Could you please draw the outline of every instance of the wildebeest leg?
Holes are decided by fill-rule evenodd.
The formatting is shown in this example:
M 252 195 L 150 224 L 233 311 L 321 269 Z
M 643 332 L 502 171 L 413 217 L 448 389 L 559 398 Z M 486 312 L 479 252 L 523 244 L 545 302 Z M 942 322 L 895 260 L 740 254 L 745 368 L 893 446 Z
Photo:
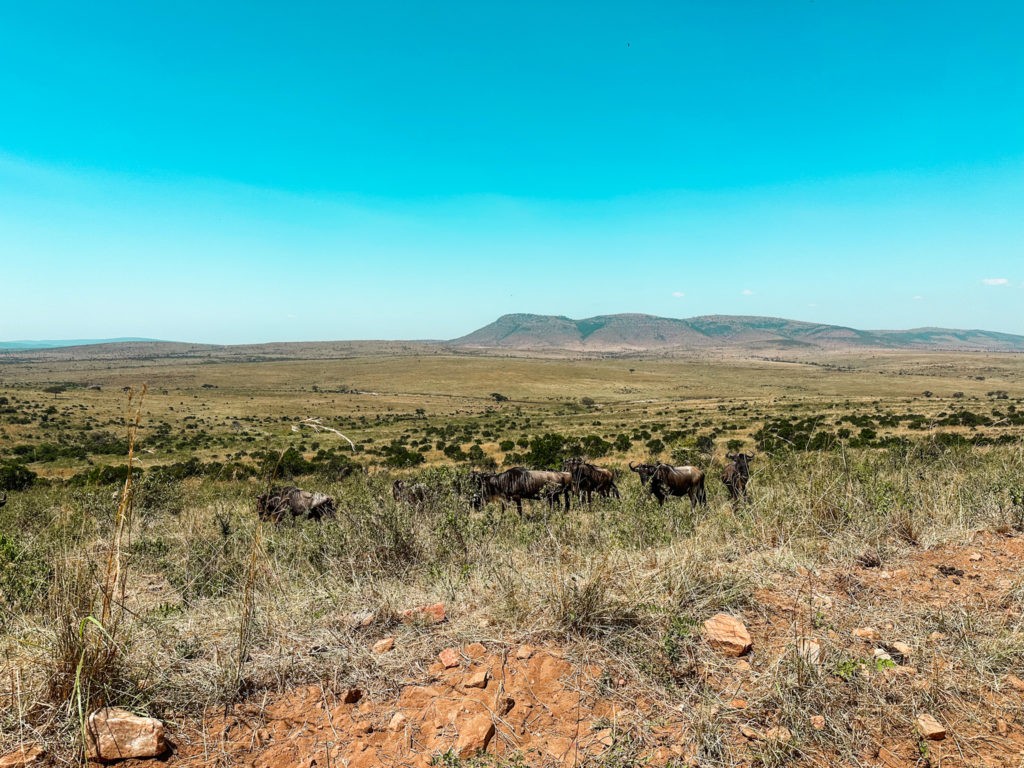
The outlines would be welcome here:
M 564 510 L 567 514 L 570 509 L 570 489 L 567 487 L 563 493 L 564 497 Z M 589 490 L 588 492 L 588 506 L 589 504 Z
M 523 515 L 523 511 L 522 500 L 520 497 L 515 497 L 515 501 L 519 518 L 522 519 Z

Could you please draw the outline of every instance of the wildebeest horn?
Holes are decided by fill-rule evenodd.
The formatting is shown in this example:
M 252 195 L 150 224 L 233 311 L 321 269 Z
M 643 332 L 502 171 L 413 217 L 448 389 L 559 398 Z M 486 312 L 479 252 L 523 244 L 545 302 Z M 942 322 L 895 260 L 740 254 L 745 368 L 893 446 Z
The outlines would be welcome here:
M 636 471 L 636 470 L 632 462 L 630 462 L 629 465 L 629 467 L 631 471 Z

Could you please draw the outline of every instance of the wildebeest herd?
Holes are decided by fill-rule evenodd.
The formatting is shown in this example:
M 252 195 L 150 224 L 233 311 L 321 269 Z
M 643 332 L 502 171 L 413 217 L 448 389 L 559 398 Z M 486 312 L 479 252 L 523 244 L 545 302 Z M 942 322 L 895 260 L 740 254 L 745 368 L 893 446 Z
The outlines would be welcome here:
M 503 511 L 507 504 L 514 504 L 521 517 L 523 513 L 522 500 L 546 500 L 550 511 L 561 498 L 565 512 L 569 510 L 571 495 L 591 506 L 593 494 L 606 498 L 621 498 L 613 470 L 594 465 L 581 457 L 565 460 L 561 471 L 528 469 L 518 466 L 501 472 L 470 472 L 468 478 L 471 490 L 470 505 L 478 511 L 491 502 L 500 503 Z M 698 505 L 708 506 L 704 471 L 694 465 L 673 466 L 666 464 L 631 464 L 629 468 L 638 475 L 640 482 L 662 505 L 671 497 L 688 497 L 694 510 Z M 317 521 L 336 514 L 335 500 L 331 497 L 289 486 L 271 490 L 256 497 L 256 509 L 261 519 L 279 523 L 287 517 L 306 517 Z M 747 500 L 747 486 L 750 476 L 749 462 L 755 458 L 752 454 L 729 453 L 721 478 L 734 504 Z M 441 492 L 422 482 L 411 483 L 397 479 L 392 486 L 392 496 L 396 502 L 421 509 Z

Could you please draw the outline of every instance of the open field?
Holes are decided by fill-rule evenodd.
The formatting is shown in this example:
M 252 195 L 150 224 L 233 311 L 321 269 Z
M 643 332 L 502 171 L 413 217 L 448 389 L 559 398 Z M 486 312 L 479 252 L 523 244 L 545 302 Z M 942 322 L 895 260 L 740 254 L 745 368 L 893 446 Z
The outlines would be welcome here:
M 189 356 L 44 353 L 0 357 L 0 478 L 10 489 L 0 519 L 0 751 L 42 743 L 55 764 L 79 761 L 83 718 L 94 707 L 112 703 L 163 718 L 176 745 L 166 760 L 174 765 L 378 765 L 1021 766 L 1024 746 L 1024 542 L 1024 355 L 914 353 L 584 358 L 466 355 L 427 344 L 289 348 Z M 538 503 L 523 517 L 468 505 L 465 477 L 471 468 L 555 465 L 578 452 L 618 471 L 623 498 L 551 513 Z M 684 499 L 658 506 L 625 465 L 648 458 L 705 467 L 710 505 L 693 511 Z M 253 497 L 281 481 L 329 493 L 339 502 L 336 519 L 274 525 L 256 519 Z M 703 622 L 721 611 L 744 620 L 754 649 L 738 660 L 708 644 Z M 718 478 L 726 451 L 755 452 L 749 504 L 733 506 Z M 389 491 L 394 478 L 418 478 L 437 490 L 420 508 L 394 502 Z M 482 719 L 496 729 L 483 755 L 457 755 L 462 738 Z M 924 740 L 914 723 L 924 713 L 946 725 L 945 741 Z M 132 493 L 122 495 L 130 431 L 137 418 Z M 401 610 L 440 602 L 447 608 L 442 624 Z M 437 663 L 437 653 L 451 646 L 461 651 L 452 667 Z M 468 677 L 487 669 L 483 687 L 467 687 Z M 374 644 L 389 637 L 394 649 L 376 653 Z

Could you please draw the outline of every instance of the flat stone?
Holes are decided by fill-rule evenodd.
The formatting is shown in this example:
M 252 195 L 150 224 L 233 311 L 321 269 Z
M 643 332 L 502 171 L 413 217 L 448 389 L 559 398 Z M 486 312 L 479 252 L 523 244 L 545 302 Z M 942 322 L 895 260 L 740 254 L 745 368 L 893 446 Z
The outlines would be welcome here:
M 409 719 L 401 712 L 396 712 L 391 719 L 387 728 L 391 731 L 400 731 L 404 729 Z
M 465 688 L 486 688 L 489 677 L 489 669 L 483 669 L 468 675 L 463 684 Z
M 868 627 L 854 629 L 851 634 L 855 637 L 867 641 L 874 642 L 880 640 L 880 635 L 874 628 Z
M 477 642 L 467 645 L 463 650 L 464 654 L 471 659 L 479 659 L 486 655 L 486 648 L 482 643 Z
M 86 750 L 88 758 L 103 761 L 155 757 L 164 753 L 167 747 L 164 735 L 164 724 L 153 718 L 137 716 L 126 710 L 118 708 L 105 708 L 96 711 L 89 715 L 86 730 Z
M 482 714 L 459 726 L 459 737 L 455 747 L 456 755 L 461 758 L 471 757 L 485 751 L 495 732 L 495 727 L 489 714 Z
M 40 745 L 23 745 L 1 757 L 0 758 L 0 768 L 25 768 L 41 760 L 46 754 L 45 749 Z
M 393 650 L 395 643 L 395 637 L 387 637 L 376 642 L 372 647 L 373 652 L 377 654 L 382 654 Z
M 813 729 L 817 731 L 825 730 L 826 725 L 826 721 L 824 716 L 819 715 L 815 715 L 810 718 L 810 723 Z
M 440 663 L 447 669 L 453 668 L 459 666 L 461 659 L 461 655 L 458 649 L 450 647 L 441 651 L 438 655 Z
M 731 657 L 738 657 L 750 652 L 752 648 L 752 641 L 746 627 L 742 621 L 727 614 L 721 613 L 713 616 L 704 622 L 705 635 L 709 644 L 724 655 Z
M 924 739 L 937 741 L 942 740 L 946 737 L 946 730 L 931 714 L 923 713 L 916 717 L 916 723 L 918 731 Z

